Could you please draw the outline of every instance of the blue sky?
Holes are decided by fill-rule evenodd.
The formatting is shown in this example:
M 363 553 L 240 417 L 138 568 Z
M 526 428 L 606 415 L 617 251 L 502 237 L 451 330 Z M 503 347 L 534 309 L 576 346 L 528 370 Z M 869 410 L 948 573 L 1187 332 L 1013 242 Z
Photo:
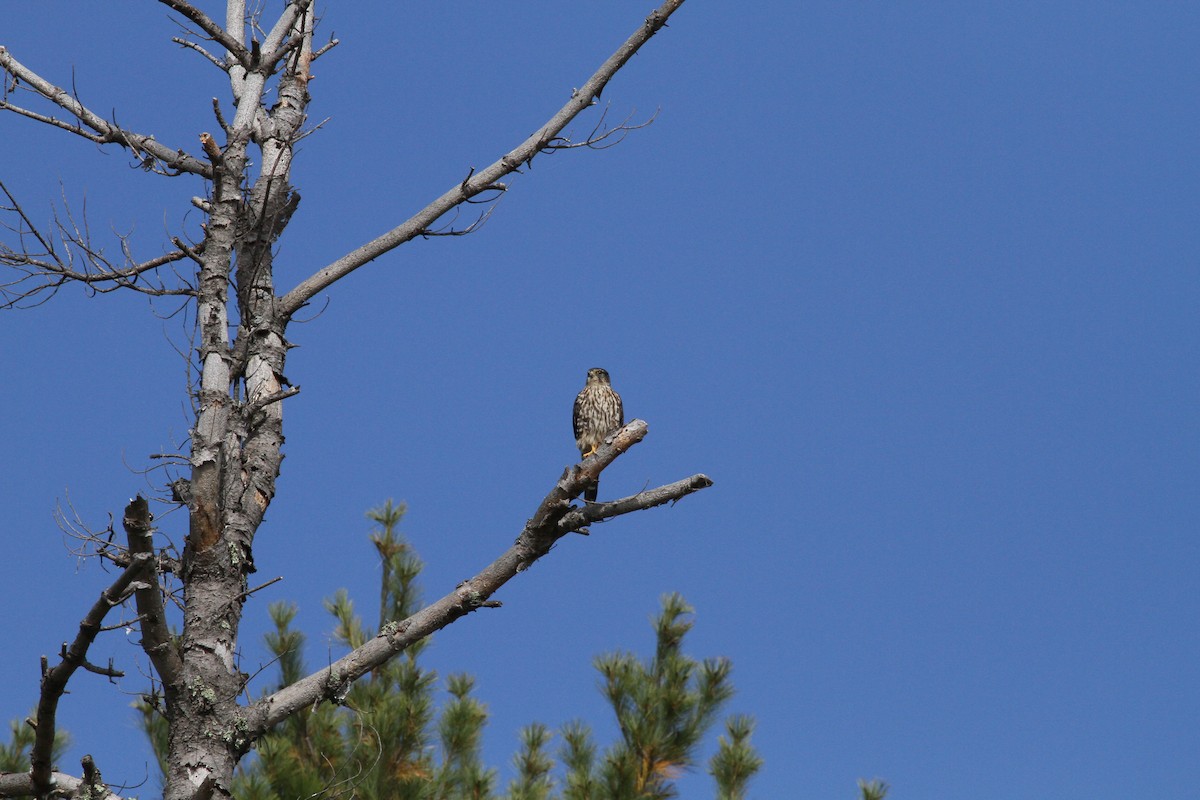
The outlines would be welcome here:
M 304 391 L 286 405 L 287 460 L 256 554 L 260 578 L 285 577 L 246 607 L 244 668 L 257 668 L 268 601 L 296 600 L 315 667 L 331 652 L 322 600 L 344 586 L 370 610 L 378 581 L 364 511 L 391 496 L 411 505 L 403 528 L 427 562 L 426 597 L 440 596 L 503 551 L 574 454 L 569 408 L 588 367 L 603 366 L 651 435 L 605 473 L 601 494 L 614 497 L 704 471 L 716 486 L 677 505 L 609 523 L 568 541 L 500 592 L 503 609 L 474 615 L 437 636 L 428 658 L 441 672 L 471 671 L 492 713 L 486 756 L 506 770 L 520 724 L 586 718 L 611 735 L 590 659 L 615 648 L 648 653 L 659 595 L 678 590 L 698 609 L 690 653 L 732 657 L 738 693 L 729 709 L 757 716 L 755 741 L 766 761 L 752 797 L 852 797 L 855 778 L 883 776 L 897 798 L 1089 798 L 1191 796 L 1200 730 L 1200 513 L 1198 174 L 1200 8 L 1186 3 L 716 3 L 691 0 L 604 91 L 612 118 L 659 116 L 616 149 L 540 156 L 474 236 L 409 243 L 335 286 L 323 314 L 292 329 L 288 377 Z M 326 4 L 321 32 L 342 42 L 316 65 L 311 118 L 331 120 L 303 143 L 293 175 L 303 199 L 276 260 L 282 288 L 401 221 L 475 168 L 489 164 L 539 126 L 647 14 L 651 3 L 499 3 Z M 150 480 L 138 473 L 187 434 L 181 323 L 141 297 L 93 297 L 69 288 L 45 306 L 0 318 L 8 456 L 0 485 L 9 555 L 0 564 L 9 593 L 0 717 L 21 717 L 36 703 L 38 656 L 56 652 L 111 576 L 70 556 L 50 512 L 68 494 L 85 520 L 99 528 Z M 4 24 L 3 42 L 18 59 L 128 126 L 191 149 L 227 90 L 211 65 L 169 43 L 176 30 L 158 4 L 45 2 Z M 98 232 L 132 230 L 140 253 L 156 254 L 165 233 L 197 232 L 199 184 L 141 174 L 122 154 L 1 114 L 0 178 L 43 220 L 62 192 Z M 110 781 L 142 779 L 149 758 L 127 705 L 142 686 L 143 659 L 118 631 L 97 645 L 130 674 L 115 687 L 81 674 L 62 703 L 62 722 L 77 738 L 67 769 L 90 751 Z M 711 796 L 703 771 L 681 782 L 685 798 Z M 185 522 L 177 513 L 159 521 L 178 540 Z

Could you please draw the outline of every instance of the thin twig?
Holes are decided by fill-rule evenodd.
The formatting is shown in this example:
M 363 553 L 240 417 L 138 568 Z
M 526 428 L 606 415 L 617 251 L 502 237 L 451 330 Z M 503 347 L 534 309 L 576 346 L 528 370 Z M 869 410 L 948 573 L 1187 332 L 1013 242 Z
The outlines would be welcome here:
M 253 594 L 278 582 L 283 580 L 283 576 L 278 576 L 253 588 L 245 590 L 238 595 L 236 599 L 238 601 L 243 600 Z
M 176 43 L 185 48 L 194 50 L 199 53 L 224 72 L 228 72 L 230 68 L 226 62 L 210 53 L 201 46 L 196 43 L 182 37 L 172 37 L 172 42 Z
M 64 247 L 60 255 L 51 236 L 39 230 L 6 186 L 0 181 L 0 190 L 10 203 L 0 209 L 16 216 L 16 225 L 5 225 L 16 234 L 21 242 L 17 250 L 0 242 L 0 265 L 11 266 L 18 277 L 0 284 L 0 297 L 7 298 L 0 307 L 36 306 L 32 299 L 43 292 L 51 295 L 67 282 L 83 283 L 91 292 L 102 293 L 127 288 L 152 296 L 191 296 L 195 290 L 183 279 L 181 288 L 168 288 L 158 276 L 148 282 L 146 278 L 164 266 L 195 255 L 184 247 L 141 262 L 135 262 L 128 235 L 117 234 L 118 245 L 122 252 L 124 265 L 118 266 L 108 259 L 98 247 L 93 247 L 85 216 L 82 225 L 76 219 L 69 205 L 65 205 L 62 217 L 55 211 L 54 222 L 58 229 L 56 237 Z M 37 243 L 36 249 L 26 245 L 26 236 Z M 81 261 L 81 269 L 74 265 Z

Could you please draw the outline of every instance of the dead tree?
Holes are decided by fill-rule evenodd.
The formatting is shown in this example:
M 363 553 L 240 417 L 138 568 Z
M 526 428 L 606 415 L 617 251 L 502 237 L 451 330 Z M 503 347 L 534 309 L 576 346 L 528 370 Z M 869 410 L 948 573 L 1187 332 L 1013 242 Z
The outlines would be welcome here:
M 30 774 L 0 774 L 0 795 L 104 794 L 98 766 L 85 759 L 80 777 L 54 773 L 50 759 L 57 705 L 76 669 L 116 672 L 87 662 L 87 653 L 110 608 L 133 603 L 142 646 L 154 669 L 170 731 L 166 799 L 228 797 L 231 777 L 238 762 L 267 730 L 304 707 L 342 699 L 351 682 L 426 636 L 478 608 L 499 605 L 490 598 L 501 585 L 549 551 L 555 540 L 597 521 L 666 503 L 712 484 L 703 474 L 612 502 L 576 505 L 571 502 L 610 463 L 647 434 L 646 422 L 635 420 L 611 436 L 594 455 L 564 470 L 511 546 L 487 568 L 411 618 L 386 626 L 379 636 L 336 662 L 257 702 L 239 703 L 246 679 L 235 666 L 239 627 L 254 565 L 254 537 L 274 496 L 280 470 L 285 401 L 300 390 L 284 379 L 290 323 L 300 310 L 343 277 L 416 237 L 469 233 L 476 226 L 441 228 L 438 222 L 463 204 L 485 202 L 507 191 L 504 179 L 545 152 L 609 144 L 636 126 L 598 127 L 582 142 L 563 136 L 566 125 L 594 104 L 608 82 L 667 22 L 684 0 L 665 0 L 534 134 L 482 170 L 470 172 L 406 221 L 322 267 L 292 287 L 276 287 L 275 248 L 300 200 L 292 175 L 293 148 L 305 132 L 311 65 L 338 43 L 316 44 L 313 0 L 289 0 L 275 21 L 247 15 L 246 0 L 228 0 L 225 19 L 218 22 L 185 0 L 158 0 L 182 17 L 186 34 L 175 39 L 229 76 L 229 102 L 213 102 L 214 128 L 198 134 L 198 151 L 130 130 L 86 107 L 76 95 L 45 80 L 7 47 L 0 46 L 5 83 L 0 109 L 104 145 L 124 148 L 145 170 L 203 185 L 193 204 L 204 213 L 203 236 L 190 242 L 176 236 L 162 256 L 138 263 L 127 246 L 115 260 L 92 242 L 86 226 L 65 213 L 50 230 L 39 228 L 1 182 L 7 231 L 0 258 L 9 276 L 0 282 L 0 304 L 14 308 L 42 302 L 63 285 L 80 283 L 97 292 L 120 290 L 181 297 L 194 311 L 196 380 L 188 387 L 195 411 L 185 478 L 171 487 L 190 514 L 185 545 L 179 558 L 153 548 L 150 507 L 140 496 L 124 510 L 125 545 L 98 540 L 95 554 L 116 563 L 122 571 L 83 618 L 76 639 L 43 669 Z M 162 587 L 167 575 L 182 585 L 182 633 L 170 632 Z

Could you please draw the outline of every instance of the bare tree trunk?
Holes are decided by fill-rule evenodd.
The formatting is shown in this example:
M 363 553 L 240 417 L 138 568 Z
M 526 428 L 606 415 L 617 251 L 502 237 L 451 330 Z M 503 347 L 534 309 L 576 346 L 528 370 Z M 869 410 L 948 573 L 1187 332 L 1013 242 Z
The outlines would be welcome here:
M 280 384 L 286 353 L 283 316 L 277 311 L 273 277 L 272 247 L 285 228 L 296 200 L 289 187 L 292 146 L 305 119 L 313 21 L 312 3 L 293 3 L 291 20 L 283 19 L 257 52 L 275 53 L 286 45 L 276 105 L 268 112 L 262 108 L 264 72 L 248 72 L 238 64 L 229 68 L 237 107 L 223 148 L 206 147 L 213 163 L 214 187 L 198 287 L 200 372 L 197 424 L 192 437 L 190 522 L 181 575 L 185 590 L 181 685 L 166 693 L 169 739 L 167 800 L 209 793 L 226 797 L 234 768 L 251 744 L 237 699 L 245 685 L 234 659 L 248 575 L 253 572 L 253 539 L 274 494 L 282 457 L 282 400 L 287 396 Z M 260 148 L 260 171 L 249 190 L 243 190 L 249 144 Z M 230 344 L 227 286 L 232 273 L 238 322 L 235 340 Z M 236 29 L 226 31 L 240 47 L 243 29 L 240 17 Z

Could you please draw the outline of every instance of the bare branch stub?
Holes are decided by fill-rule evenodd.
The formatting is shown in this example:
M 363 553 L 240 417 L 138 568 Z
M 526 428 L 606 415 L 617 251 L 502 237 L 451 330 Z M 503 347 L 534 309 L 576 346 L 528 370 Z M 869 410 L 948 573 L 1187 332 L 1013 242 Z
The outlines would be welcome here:
M 313 52 L 312 58 L 315 60 L 323 55 L 327 52 L 340 44 L 338 39 L 331 37 L 327 43 Z
M 140 620 L 141 640 L 142 647 L 165 682 L 176 681 L 181 671 L 180 656 L 173 646 L 158 581 L 154 579 L 139 587 L 135 593 L 135 602 Z M 128 548 L 132 558 L 146 560 L 157 566 L 158 560 L 155 556 L 152 539 L 152 520 L 147 501 L 139 495 L 126 506 L 122 523 L 127 535 Z
M 107 788 L 103 783 L 101 772 L 95 764 L 92 754 L 85 754 L 81 760 L 81 767 L 83 775 L 83 782 L 87 796 L 101 798 L 105 796 L 108 792 Z
M 562 517 L 558 524 L 558 531 L 562 534 L 586 531 L 586 526 L 592 523 L 604 521 L 632 512 L 644 510 L 668 503 L 674 503 L 690 494 L 713 485 L 713 481 L 705 474 L 697 474 L 680 481 L 616 500 L 600 503 L 590 503 L 582 507 L 574 508 Z

